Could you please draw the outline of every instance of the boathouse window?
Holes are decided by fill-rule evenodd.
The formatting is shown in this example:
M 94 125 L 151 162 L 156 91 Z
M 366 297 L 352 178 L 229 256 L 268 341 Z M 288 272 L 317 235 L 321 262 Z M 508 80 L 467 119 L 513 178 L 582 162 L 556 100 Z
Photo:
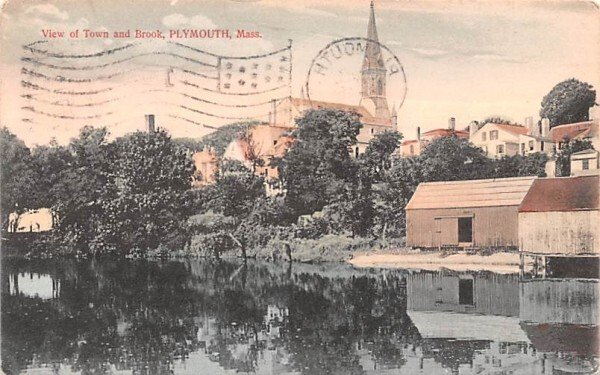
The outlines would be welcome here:
M 582 160 L 582 169 L 585 170 L 589 170 L 589 159 L 586 159 Z
M 490 140 L 497 140 L 498 138 L 498 131 L 496 130 L 492 130 L 494 131 L 490 131 Z
M 487 133 L 486 132 L 482 132 L 482 141 L 486 141 L 486 137 Z
M 473 289 L 474 284 L 473 279 L 459 279 L 459 305 L 474 305 L 474 298 L 473 300 L 474 293 Z
M 466 243 L 472 243 L 472 217 L 462 217 L 458 219 L 458 238 L 459 242 Z
M 410 145 L 410 154 L 413 155 L 414 155 L 414 146 L 412 145 Z
M 521 143 L 521 154 L 524 155 L 525 155 L 525 143 Z
M 504 152 L 504 145 L 497 145 L 496 152 L 498 154 L 503 154 Z
M 359 156 L 359 149 L 358 145 L 355 149 L 355 157 L 358 158 Z
M 529 141 L 529 150 L 532 151 L 534 150 L 534 141 Z

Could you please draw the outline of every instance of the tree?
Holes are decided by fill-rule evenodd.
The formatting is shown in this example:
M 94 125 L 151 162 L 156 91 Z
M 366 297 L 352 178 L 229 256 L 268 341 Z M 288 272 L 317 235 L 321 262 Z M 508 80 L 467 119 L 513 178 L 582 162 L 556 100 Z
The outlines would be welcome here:
M 472 145 L 468 140 L 456 137 L 441 137 L 432 141 L 423 151 L 420 156 L 423 177 L 424 181 L 443 181 L 468 180 L 486 178 L 490 175 L 491 160 L 485 156 L 481 149 Z
M 557 84 L 543 99 L 541 104 L 540 117 L 549 119 L 551 127 L 563 124 L 573 123 L 585 121 L 589 120 L 589 108 L 595 105 L 596 96 L 596 92 L 590 84 L 571 78 Z
M 194 142 L 187 139 L 179 139 L 175 141 L 184 145 L 194 151 L 201 151 L 205 146 L 212 147 L 218 156 L 221 157 L 224 153 L 228 145 L 234 140 L 245 134 L 253 127 L 259 123 L 255 121 L 251 121 L 249 122 L 242 122 L 225 125 L 220 127 L 212 133 L 205 136 L 198 142 Z
M 109 147 L 114 161 L 106 170 L 106 184 L 101 190 L 99 205 L 101 212 L 97 223 L 96 236 L 93 244 L 102 250 L 120 248 L 127 250 L 136 248 L 142 250 L 154 249 L 161 245 L 182 246 L 186 240 L 187 230 L 186 223 L 189 216 L 188 194 L 192 181 L 192 177 L 195 169 L 189 152 L 173 142 L 164 130 L 149 134 L 141 131 L 118 139 Z
M 250 162 L 253 174 L 255 173 L 257 167 L 262 167 L 265 163 L 264 158 L 265 154 L 261 144 L 255 141 L 252 132 L 248 131 L 240 137 L 240 141 L 245 144 L 243 151 L 243 155 L 244 159 Z
M 560 177 L 561 176 L 570 176 L 571 172 L 571 167 L 570 163 L 572 154 L 581 151 L 594 148 L 590 140 L 581 140 L 577 139 L 575 140 L 563 139 L 563 145 L 561 150 L 555 153 L 556 161 L 556 175 Z
M 35 173 L 31 164 L 31 156 L 30 151 L 23 141 L 18 138 L 6 128 L 4 127 L 0 129 L 0 161 L 1 165 L 0 170 L 0 204 L 2 215 L 2 229 L 7 231 L 9 223 L 9 215 L 14 212 L 17 216 L 13 219 L 13 230 L 17 229 L 19 216 L 29 208 L 33 208 L 31 198 L 37 182 L 35 178 Z
M 357 143 L 357 136 L 362 125 L 357 114 L 336 110 L 321 109 L 307 111 L 305 115 L 297 120 L 298 129 L 293 134 L 296 140 L 284 158 L 282 165 L 284 166 L 283 175 L 284 185 L 287 191 L 286 198 L 286 203 L 297 215 L 308 214 L 318 211 L 341 195 L 348 183 L 357 183 L 358 162 L 350 156 L 350 148 Z
M 222 214 L 233 217 L 238 219 L 238 222 L 245 217 L 251 212 L 256 200 L 264 196 L 264 182 L 262 178 L 254 174 L 239 161 L 227 161 L 222 164 L 221 169 L 217 175 L 215 184 L 211 187 L 214 199 L 209 203 L 209 207 Z
M 86 126 L 81 129 L 78 137 L 71 140 L 68 149 L 71 161 L 65 165 L 68 167 L 60 171 L 54 183 L 50 188 L 49 194 L 54 202 L 52 207 L 57 219 L 56 224 L 57 234 L 61 241 L 83 249 L 87 248 L 96 235 L 97 223 L 102 213 L 101 203 L 100 199 L 103 191 L 109 187 L 108 169 L 115 166 L 117 162 L 113 149 L 109 147 L 107 140 L 108 132 L 106 128 L 94 128 L 90 126 Z
M 396 149 L 397 149 L 402 138 L 401 134 L 395 131 L 386 131 L 377 134 L 369 143 L 364 154 L 362 154 L 360 159 L 366 169 L 374 182 L 380 181 L 383 177 L 385 173 L 392 166 L 392 155 Z
M 483 121 L 479 122 L 476 122 L 480 129 L 483 126 L 488 123 L 499 124 L 505 124 L 509 125 L 513 124 L 511 121 L 499 116 L 489 116 L 491 117 L 486 117 Z
M 49 145 L 36 146 L 32 151 L 32 167 L 34 170 L 37 181 L 35 191 L 35 196 L 30 198 L 35 200 L 37 207 L 46 207 L 50 208 L 54 206 L 58 203 L 59 197 L 56 196 L 54 187 L 59 183 L 62 173 L 73 166 L 74 160 L 73 156 L 67 147 L 59 145 L 53 139 Z M 58 220 L 56 213 L 52 210 L 53 218 L 53 226 Z
M 519 155 L 509 156 L 505 156 L 493 162 L 493 173 L 491 177 L 496 178 L 502 178 L 522 176 L 531 176 L 546 177 L 545 168 L 548 158 L 546 154 L 537 152 L 526 156 Z
M 401 158 L 395 161 L 393 166 L 385 176 L 384 180 L 375 187 L 375 232 L 379 234 L 384 241 L 389 235 L 397 237 L 404 235 L 405 229 L 405 207 L 417 188 L 418 184 L 424 180 L 422 173 L 423 169 L 422 165 L 423 161 L 421 157 L 414 157 L 412 158 Z

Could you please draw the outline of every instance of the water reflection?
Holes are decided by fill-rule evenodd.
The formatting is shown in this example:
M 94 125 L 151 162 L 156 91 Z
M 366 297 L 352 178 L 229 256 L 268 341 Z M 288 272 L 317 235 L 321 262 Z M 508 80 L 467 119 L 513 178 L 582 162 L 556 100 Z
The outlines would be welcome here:
M 28 272 L 10 274 L 8 281 L 8 288 L 11 295 L 23 295 L 29 297 L 38 297 L 44 299 L 58 298 L 60 291 L 60 280 L 57 280 L 48 275 Z
M 227 262 L 189 261 L 182 262 L 110 261 L 29 261 L 8 259 L 2 263 L 2 368 L 7 374 L 38 373 L 216 374 L 235 372 L 265 374 L 359 374 L 369 373 L 434 374 L 440 373 L 473 374 L 592 373 L 597 367 L 597 324 L 598 282 L 589 280 L 519 280 L 518 275 L 503 275 L 486 272 L 469 273 L 374 270 L 358 270 L 342 265 L 281 265 L 270 263 L 250 263 L 246 266 Z

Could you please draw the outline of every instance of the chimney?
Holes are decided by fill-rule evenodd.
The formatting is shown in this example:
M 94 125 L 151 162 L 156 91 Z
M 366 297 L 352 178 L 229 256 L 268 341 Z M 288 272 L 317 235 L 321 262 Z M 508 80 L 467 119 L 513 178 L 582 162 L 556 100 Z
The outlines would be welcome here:
M 477 130 L 479 129 L 477 121 L 471 121 L 469 125 L 469 137 L 472 138 Z
M 276 117 L 277 111 L 277 103 L 276 99 L 272 99 L 271 101 L 272 103 L 273 113 L 272 118 L 273 122 L 272 120 L 273 125 L 276 125 L 277 121 Z
M 417 140 L 420 141 L 421 139 L 421 130 L 419 126 L 417 128 Z
M 543 137 L 547 137 L 549 136 L 550 126 L 550 122 L 548 118 L 543 118 L 541 121 L 541 136 Z
M 455 124 L 456 122 L 454 117 L 451 117 L 448 122 L 448 129 L 452 131 L 456 130 L 455 129 Z
M 589 108 L 588 115 L 588 119 L 591 121 L 600 119 L 600 106 L 598 105 L 593 105 L 593 106 Z
M 392 128 L 395 131 L 399 130 L 398 129 L 398 124 L 397 122 L 398 118 L 396 109 L 394 104 L 393 109 L 391 116 Z
M 530 135 L 535 135 L 536 132 L 534 127 L 533 118 L 532 116 L 529 116 L 525 118 L 525 125 Z
M 155 131 L 155 118 L 154 114 L 148 114 L 146 115 L 145 116 L 146 122 L 146 126 L 148 133 L 154 133 Z

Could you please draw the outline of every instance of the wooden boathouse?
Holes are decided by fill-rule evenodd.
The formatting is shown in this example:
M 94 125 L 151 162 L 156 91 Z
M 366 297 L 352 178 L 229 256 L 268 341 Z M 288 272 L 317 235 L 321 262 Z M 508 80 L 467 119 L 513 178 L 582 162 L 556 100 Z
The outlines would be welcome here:
M 469 248 L 508 248 L 516 250 L 519 244 L 518 227 L 519 207 L 537 177 L 518 177 L 512 178 L 421 183 L 406 207 L 406 246 L 429 248 L 458 247 Z
M 578 256 L 579 255 L 600 255 L 600 241 L 599 176 L 589 176 L 536 179 L 525 197 L 519 210 L 519 247 L 522 252 L 537 254 Z

